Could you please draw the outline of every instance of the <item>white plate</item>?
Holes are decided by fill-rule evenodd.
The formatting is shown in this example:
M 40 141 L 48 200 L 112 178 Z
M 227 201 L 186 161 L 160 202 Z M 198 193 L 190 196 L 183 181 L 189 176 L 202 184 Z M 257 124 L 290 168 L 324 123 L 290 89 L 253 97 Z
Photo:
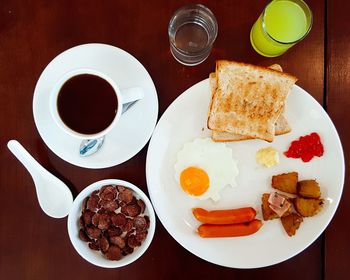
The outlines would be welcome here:
M 311 244 L 323 231 L 333 217 L 341 197 L 344 179 L 344 160 L 342 148 L 337 132 L 330 119 L 321 106 L 306 92 L 298 86 L 294 86 L 287 100 L 286 111 L 286 116 L 292 128 L 292 132 L 277 137 L 272 144 L 259 140 L 255 140 L 227 143 L 228 147 L 232 148 L 234 157 L 238 161 L 239 175 L 237 179 L 237 187 L 223 189 L 221 201 L 215 203 L 210 200 L 200 201 L 186 195 L 177 184 L 174 178 L 174 167 L 177 152 L 181 149 L 184 143 L 192 140 L 197 137 L 208 137 L 211 133 L 206 129 L 207 111 L 210 98 L 209 89 L 209 83 L 208 79 L 193 86 L 177 98 L 169 107 L 159 121 L 150 142 L 147 155 L 146 170 L 148 190 L 156 212 L 161 222 L 174 239 L 190 252 L 207 261 L 224 266 L 238 268 L 254 268 L 272 265 L 283 261 L 299 253 Z M 244 237 L 202 239 L 196 233 L 196 229 L 200 223 L 194 219 L 190 209 L 194 207 L 202 207 L 208 209 L 223 209 L 251 206 L 258 210 L 257 218 L 261 218 L 260 207 L 262 193 L 272 191 L 270 184 L 272 175 L 291 171 L 298 171 L 300 179 L 317 179 L 321 186 L 322 196 L 327 199 L 324 208 L 317 216 L 305 219 L 294 237 L 288 237 L 279 220 L 264 222 L 263 226 L 256 234 Z M 299 159 L 290 159 L 281 154 L 287 150 L 291 141 L 314 131 L 318 132 L 325 149 L 324 155 L 320 158 L 314 158 L 310 163 L 304 163 Z M 271 168 L 265 168 L 257 164 L 255 158 L 256 151 L 261 147 L 274 146 L 280 153 L 280 164 Z
M 143 191 L 134 185 L 126 181 L 115 179 L 106 179 L 94 183 L 85 188 L 76 198 L 68 216 L 67 224 L 69 237 L 73 246 L 79 254 L 81 256 L 86 260 L 91 263 L 98 266 L 108 268 L 115 268 L 127 265 L 135 261 L 140 258 L 150 245 L 154 235 L 156 223 L 155 215 L 150 201 Z M 118 261 L 112 261 L 105 258 L 100 251 L 95 251 L 90 249 L 87 242 L 82 241 L 79 237 L 79 219 L 81 215 L 83 200 L 94 191 L 99 189 L 104 186 L 109 184 L 116 185 L 121 185 L 129 188 L 134 191 L 135 197 L 144 201 L 146 206 L 145 213 L 150 219 L 150 224 L 146 238 L 142 243 L 140 247 L 136 248 L 133 253 L 124 257 Z
M 40 135 L 48 147 L 57 155 L 64 160 L 75 165 L 88 168 L 104 168 L 117 165 L 126 161 L 135 155 L 144 147 L 151 136 L 157 120 L 158 110 L 158 101 L 155 87 L 151 78 L 146 70 L 139 61 L 128 53 L 116 47 L 102 44 L 85 44 L 68 49 L 59 55 L 49 63 L 41 75 L 36 85 L 33 100 L 33 111 L 35 123 Z M 95 69 L 104 73 L 116 81 L 121 89 L 130 87 L 139 86 L 143 88 L 145 92 L 145 97 L 139 101 L 128 111 L 124 114 L 114 129 L 109 133 L 105 139 L 105 143 L 99 152 L 89 157 L 80 157 L 79 152 L 79 148 L 81 140 L 73 138 L 59 129 L 52 119 L 49 109 L 49 94 L 54 84 L 63 74 L 77 68 L 90 68 Z

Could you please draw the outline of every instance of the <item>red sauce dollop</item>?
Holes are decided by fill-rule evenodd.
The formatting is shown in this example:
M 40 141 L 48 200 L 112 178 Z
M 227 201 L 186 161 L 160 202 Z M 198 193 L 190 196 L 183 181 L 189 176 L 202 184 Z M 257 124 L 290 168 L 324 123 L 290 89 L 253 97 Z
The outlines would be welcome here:
M 292 141 L 288 151 L 284 152 L 284 156 L 291 158 L 301 158 L 304 162 L 308 162 L 315 156 L 321 157 L 322 156 L 324 152 L 324 148 L 321 142 L 320 136 L 316 133 L 314 132 L 308 135 L 302 136 L 297 140 Z

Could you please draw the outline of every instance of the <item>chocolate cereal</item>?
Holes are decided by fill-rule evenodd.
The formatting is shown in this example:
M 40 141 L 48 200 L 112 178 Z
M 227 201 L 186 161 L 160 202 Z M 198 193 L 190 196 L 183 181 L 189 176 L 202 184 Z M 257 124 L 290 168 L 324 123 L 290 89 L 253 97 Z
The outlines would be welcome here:
M 119 260 L 124 256 L 130 254 L 141 245 L 146 238 L 149 226 L 149 217 L 143 213 L 146 207 L 144 201 L 135 197 L 132 190 L 124 186 L 107 185 L 98 190 L 94 191 L 90 196 L 84 199 L 82 206 L 82 213 L 79 222 L 79 238 L 83 241 L 93 250 L 100 251 L 107 259 L 114 260 Z

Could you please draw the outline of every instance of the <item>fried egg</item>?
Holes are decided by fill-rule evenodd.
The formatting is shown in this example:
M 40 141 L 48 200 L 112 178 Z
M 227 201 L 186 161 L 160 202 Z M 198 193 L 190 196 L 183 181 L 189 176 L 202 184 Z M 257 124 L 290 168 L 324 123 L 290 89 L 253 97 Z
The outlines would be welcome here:
M 201 200 L 205 200 L 210 198 L 214 201 L 218 201 L 220 198 L 220 191 L 227 186 L 236 186 L 236 182 L 235 179 L 239 172 L 238 173 L 237 161 L 232 156 L 232 150 L 223 143 L 214 142 L 211 138 L 196 138 L 191 142 L 184 144 L 183 148 L 177 153 L 177 160 L 174 167 L 175 169 L 175 179 L 184 192 L 193 197 L 195 197 Z

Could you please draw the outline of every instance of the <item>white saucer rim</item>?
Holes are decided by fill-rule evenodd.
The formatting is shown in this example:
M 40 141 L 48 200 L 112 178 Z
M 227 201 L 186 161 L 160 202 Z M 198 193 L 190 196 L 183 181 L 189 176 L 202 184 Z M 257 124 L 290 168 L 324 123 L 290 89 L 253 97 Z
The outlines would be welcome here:
M 54 57 L 45 67 L 41 73 L 35 85 L 33 94 L 32 107 L 32 112 L 36 129 L 40 136 L 42 140 L 49 149 L 51 151 L 62 160 L 75 166 L 90 169 L 101 169 L 108 168 L 119 165 L 131 159 L 141 151 L 149 142 L 157 123 L 159 116 L 159 103 L 157 90 L 150 74 L 140 61 L 135 57 L 133 55 L 122 49 L 112 45 L 100 43 L 87 43 L 72 47 L 63 51 Z M 115 50 L 129 57 L 134 60 L 139 67 L 144 70 L 151 82 L 150 87 L 151 91 L 154 92 L 154 107 L 151 109 L 156 112 L 152 127 L 147 134 L 147 137 L 145 137 L 144 143 L 136 149 L 117 161 L 107 165 L 98 163 L 81 164 L 64 158 L 53 148 L 52 148 L 46 143 L 45 138 L 42 134 L 37 125 L 38 121 L 37 117 L 35 113 L 38 96 L 38 86 L 42 82 L 45 71 L 51 67 L 58 59 L 66 53 L 80 48 L 84 48 L 86 47 L 97 47 L 110 48 Z

